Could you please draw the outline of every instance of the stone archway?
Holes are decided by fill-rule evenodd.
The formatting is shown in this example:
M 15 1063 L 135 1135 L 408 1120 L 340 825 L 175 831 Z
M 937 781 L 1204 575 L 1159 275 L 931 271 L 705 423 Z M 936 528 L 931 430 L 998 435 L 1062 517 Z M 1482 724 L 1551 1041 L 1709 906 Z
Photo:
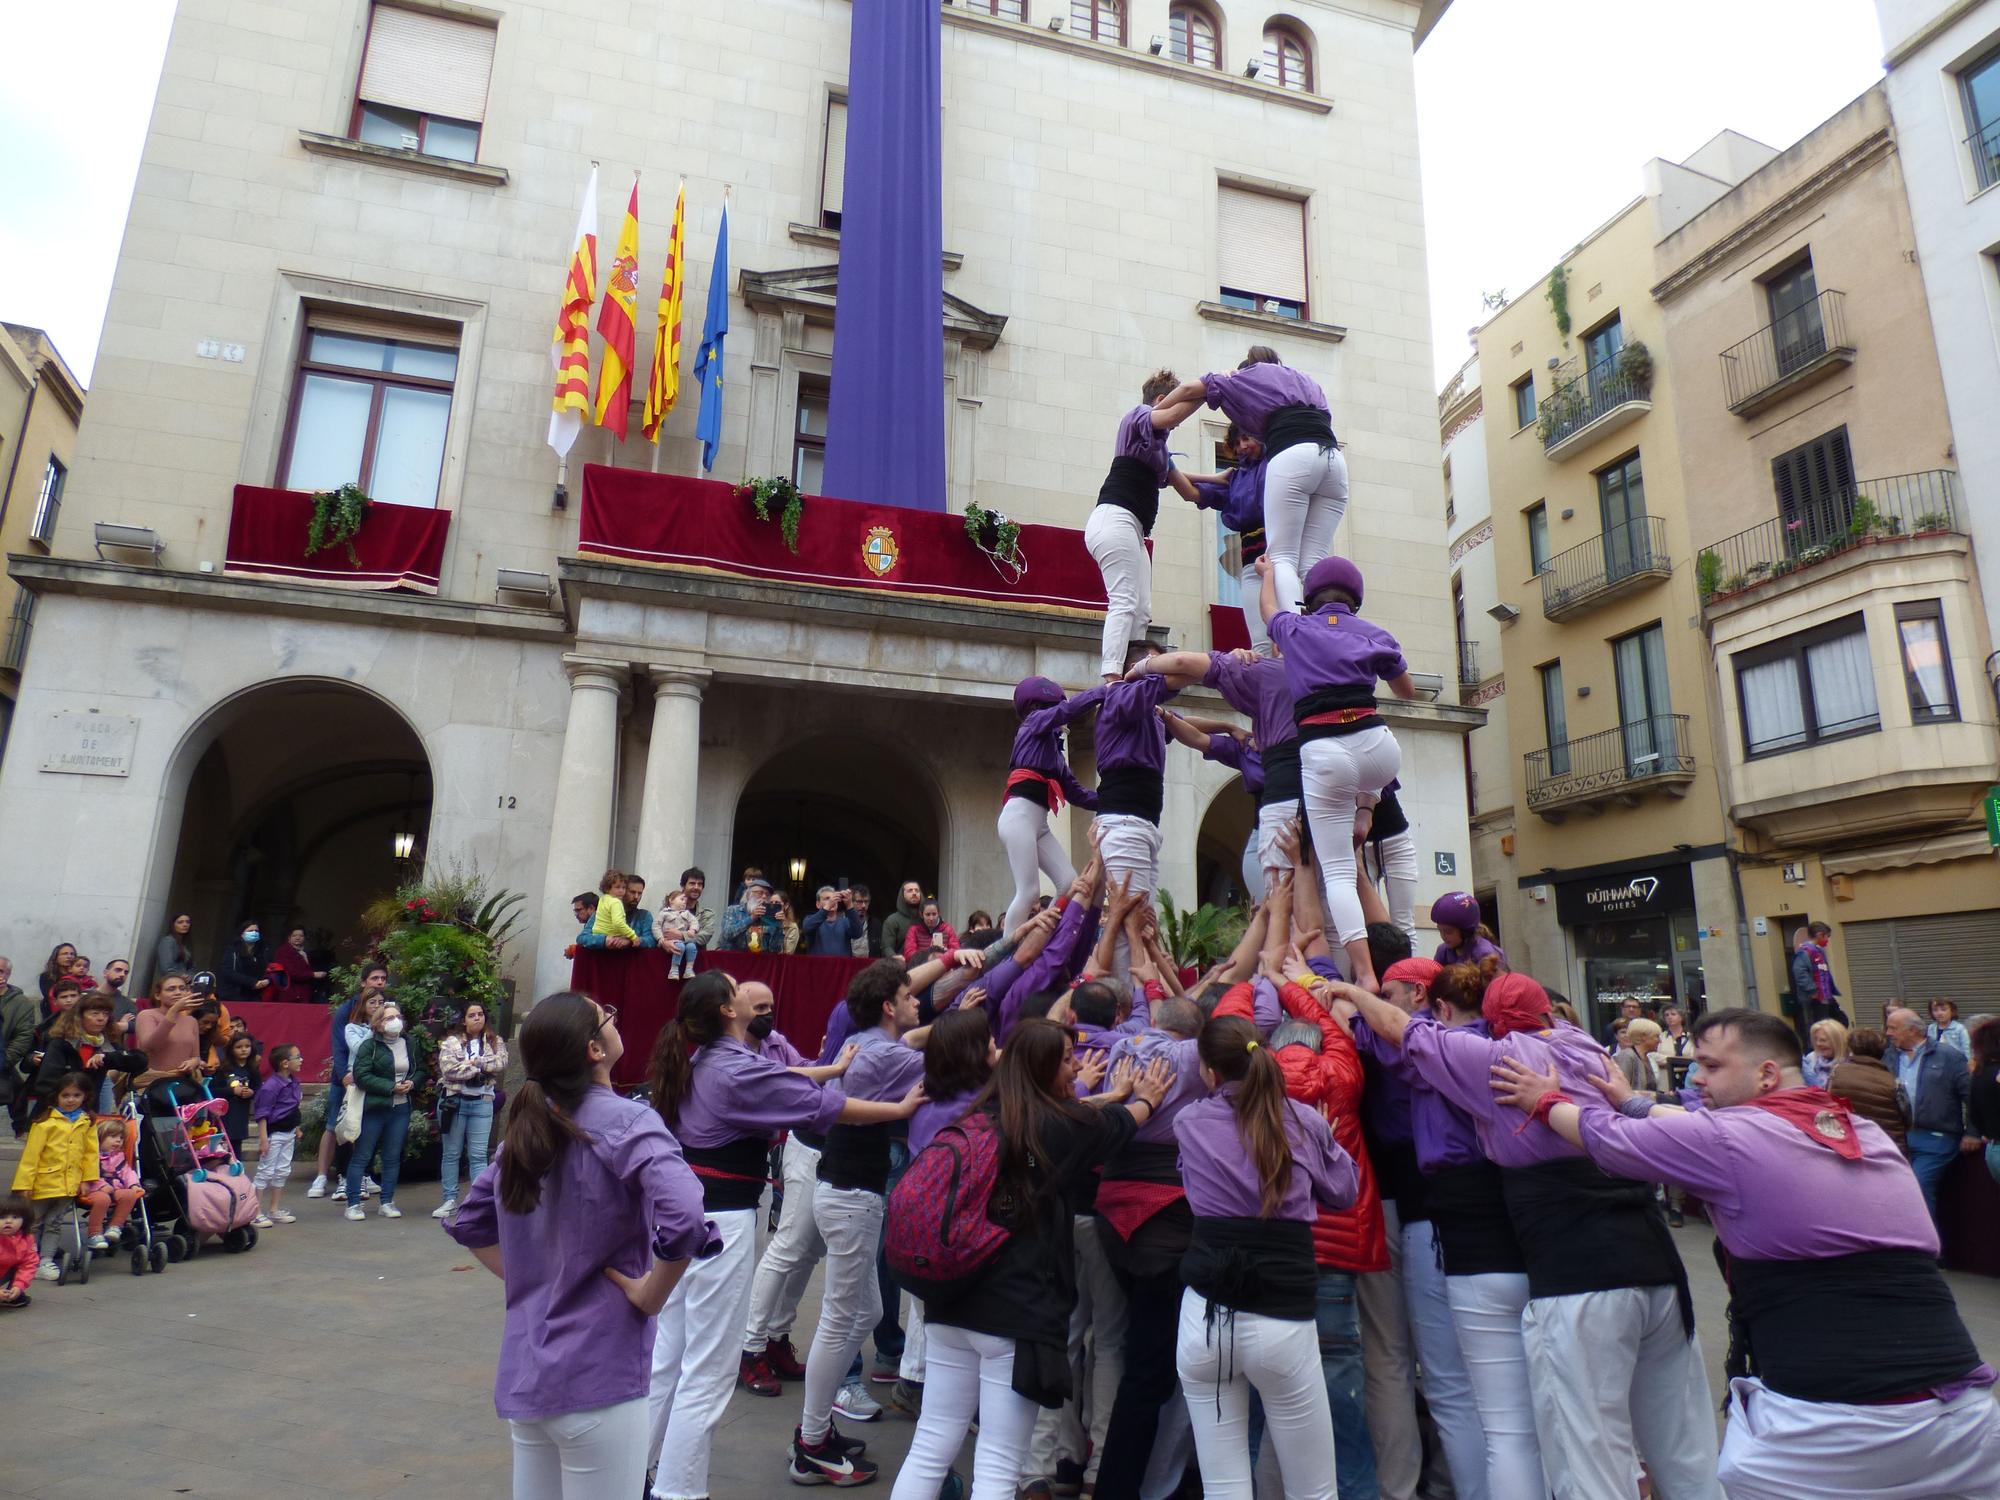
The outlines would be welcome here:
M 1219 905 L 1232 905 L 1261 898 L 1262 891 L 1248 891 L 1243 872 L 1243 854 L 1258 814 L 1255 800 L 1245 789 L 1241 777 L 1234 777 L 1213 796 L 1203 814 L 1196 843 L 1196 875 L 1199 900 Z

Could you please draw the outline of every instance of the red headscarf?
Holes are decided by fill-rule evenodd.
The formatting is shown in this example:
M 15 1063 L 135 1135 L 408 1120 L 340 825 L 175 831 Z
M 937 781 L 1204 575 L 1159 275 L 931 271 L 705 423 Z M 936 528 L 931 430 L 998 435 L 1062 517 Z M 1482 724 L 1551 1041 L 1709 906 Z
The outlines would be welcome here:
M 1527 975 L 1510 971 L 1497 974 L 1485 987 L 1482 1003 L 1482 1014 L 1496 1040 L 1514 1032 L 1544 1029 L 1551 1024 L 1551 1003 L 1544 988 Z
M 1381 976 L 1382 982 L 1395 981 L 1430 986 L 1442 970 L 1442 966 L 1431 959 L 1413 956 L 1401 959 L 1389 966 Z

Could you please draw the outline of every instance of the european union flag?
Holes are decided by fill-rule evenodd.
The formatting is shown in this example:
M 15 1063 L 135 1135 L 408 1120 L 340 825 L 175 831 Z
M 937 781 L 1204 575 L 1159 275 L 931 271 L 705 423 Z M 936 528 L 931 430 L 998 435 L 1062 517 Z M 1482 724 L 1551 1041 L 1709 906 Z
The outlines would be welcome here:
M 721 434 L 723 407 L 723 355 L 729 320 L 729 297 L 727 200 L 725 201 L 710 275 L 704 328 L 694 370 L 700 389 L 696 432 L 703 445 L 703 472 L 711 470 Z

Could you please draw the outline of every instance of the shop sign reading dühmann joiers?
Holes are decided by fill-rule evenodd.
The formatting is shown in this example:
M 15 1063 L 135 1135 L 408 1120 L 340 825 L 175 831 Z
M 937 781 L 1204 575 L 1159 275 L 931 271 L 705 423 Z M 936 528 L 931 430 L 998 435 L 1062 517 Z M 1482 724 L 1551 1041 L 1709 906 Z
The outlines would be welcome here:
M 129 776 L 139 722 L 137 717 L 61 710 L 51 716 L 49 746 L 41 768 L 45 772 L 122 777 Z
M 1678 910 L 1690 910 L 1694 904 L 1691 870 L 1685 865 L 1667 867 L 1632 876 L 1614 875 L 1588 880 L 1557 883 L 1558 920 L 1565 925 L 1612 919 L 1659 916 Z

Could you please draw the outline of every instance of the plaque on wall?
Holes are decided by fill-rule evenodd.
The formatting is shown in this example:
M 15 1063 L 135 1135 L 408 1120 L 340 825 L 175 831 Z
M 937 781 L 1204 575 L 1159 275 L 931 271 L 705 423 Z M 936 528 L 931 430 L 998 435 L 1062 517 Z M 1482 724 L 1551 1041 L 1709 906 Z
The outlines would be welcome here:
M 41 768 L 44 772 L 120 777 L 129 776 L 139 724 L 137 717 L 75 711 L 59 711 L 50 716 L 51 741 Z

